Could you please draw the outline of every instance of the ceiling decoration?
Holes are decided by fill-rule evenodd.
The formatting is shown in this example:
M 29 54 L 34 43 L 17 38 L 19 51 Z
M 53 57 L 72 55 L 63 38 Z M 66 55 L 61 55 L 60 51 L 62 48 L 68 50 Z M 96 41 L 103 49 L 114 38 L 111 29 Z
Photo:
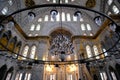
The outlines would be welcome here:
M 25 0 L 25 6 L 28 7 L 34 6 L 35 4 L 34 0 Z
M 96 3 L 96 0 L 88 0 L 86 3 L 86 7 L 88 8 L 92 8 L 95 7 Z

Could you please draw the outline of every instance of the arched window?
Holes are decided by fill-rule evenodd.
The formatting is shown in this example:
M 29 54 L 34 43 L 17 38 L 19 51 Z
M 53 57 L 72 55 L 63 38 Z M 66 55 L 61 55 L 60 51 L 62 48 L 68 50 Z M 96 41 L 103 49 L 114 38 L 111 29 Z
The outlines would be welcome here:
M 118 8 L 114 5 L 113 5 L 112 9 L 115 14 L 118 14 L 120 12 Z
M 15 79 L 16 80 L 22 80 L 23 73 L 17 73 Z
M 73 21 L 77 21 L 77 17 L 73 15 Z
M 0 69 L 0 80 L 4 80 L 4 76 L 6 75 L 7 69 L 7 65 L 3 65 Z
M 108 5 L 111 5 L 113 1 L 114 0 L 109 0 L 107 1 Z
M 51 74 L 50 76 L 50 80 L 56 80 L 56 75 L 55 74 Z
M 81 30 L 83 31 L 87 30 L 86 29 L 84 24 L 81 24 Z
M 56 0 L 53 0 L 53 3 L 56 3 Z
M 48 21 L 48 15 L 45 15 L 44 21 Z
M 34 59 L 35 58 L 36 46 L 34 44 L 31 49 L 30 58 Z
M 25 76 L 24 80 L 31 80 L 31 73 L 26 73 Z
M 71 74 L 67 75 L 67 80 L 73 80 L 73 76 L 74 75 Z
M 38 22 L 42 22 L 42 18 L 40 18 L 39 17 Z
M 25 56 L 22 58 L 23 59 L 27 59 L 25 58 L 23 58 L 26 57 L 27 57 L 28 53 L 29 47 L 27 44 L 24 48 L 23 53 L 22 55 Z
M 95 55 L 98 55 L 99 53 L 98 49 L 96 45 L 94 45 L 93 48 Z M 99 59 L 101 57 L 97 56 L 96 59 Z
M 62 2 L 64 1 L 60 0 L 60 3 L 64 3 Z
M 12 73 L 8 73 L 6 79 L 6 80 L 10 80 L 12 75 Z
M 65 3 L 68 3 L 68 0 L 65 0 Z
M 1 12 L 2 12 L 3 15 L 6 15 L 8 11 L 8 7 L 4 7 Z
M 89 31 L 91 31 L 92 30 L 90 24 L 86 24 L 88 32 Z
M 36 27 L 36 31 L 39 31 L 41 27 L 39 23 Z
M 86 48 L 86 50 L 88 58 L 92 57 L 92 54 L 91 49 L 89 45 L 87 45 Z
M 35 29 L 35 25 L 33 23 L 30 28 L 30 31 L 34 31 Z
M 106 72 L 100 72 L 100 74 L 101 80 L 107 80 L 107 76 Z
M 51 14 L 51 21 L 55 21 L 55 18 L 54 20 Z
M 65 14 L 66 13 L 62 12 L 61 17 L 62 21 L 65 21 Z
M 59 11 L 56 17 L 56 21 L 60 21 L 60 14 Z
M 12 6 L 13 5 L 13 1 L 12 0 L 8 0 L 9 5 Z
M 13 70 L 13 67 L 12 67 L 7 71 L 6 78 L 5 80 L 11 80 L 14 68 Z
M 71 21 L 70 13 L 67 13 L 67 21 Z
M 111 72 L 111 75 L 113 80 L 117 80 L 117 78 L 114 72 Z

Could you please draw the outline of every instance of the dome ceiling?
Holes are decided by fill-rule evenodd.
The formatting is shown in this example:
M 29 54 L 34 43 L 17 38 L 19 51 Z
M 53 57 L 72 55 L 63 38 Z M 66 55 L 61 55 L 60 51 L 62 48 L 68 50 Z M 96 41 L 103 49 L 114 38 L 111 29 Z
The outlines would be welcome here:
M 34 9 L 25 11 L 18 14 L 12 16 L 14 19 L 22 29 L 24 33 L 29 36 L 46 36 L 50 35 L 51 31 L 55 31 L 53 30 L 58 29 L 62 26 L 64 30 L 65 29 L 71 32 L 73 36 L 74 35 L 84 35 L 92 36 L 96 33 L 99 28 L 97 24 L 94 22 L 94 18 L 97 16 L 100 16 L 97 14 L 89 11 L 73 8 L 67 8 L 63 7 L 63 8 L 58 7 L 54 7 L 50 8 L 51 7 L 45 7 L 47 8 Z M 16 0 L 5 0 L 7 1 L 0 0 L 1 3 L 2 1 L 5 5 L 8 1 L 13 1 L 12 7 L 13 6 L 15 6 L 15 9 L 12 10 L 15 11 L 18 9 L 20 9 L 33 6 L 35 5 L 46 4 L 55 4 L 59 3 L 59 0 Z M 78 5 L 93 9 L 99 11 L 101 11 L 101 7 L 100 7 L 102 4 L 102 0 L 60 0 L 60 3 L 63 4 L 71 4 Z M 52 21 L 50 11 L 54 9 L 57 10 L 59 12 L 60 18 L 59 20 L 57 17 L 58 21 Z M 79 21 L 75 21 L 73 16 L 76 11 L 81 11 L 82 15 L 82 17 Z M 28 14 L 29 12 L 33 12 L 35 15 L 34 19 L 31 21 L 29 21 Z M 85 29 L 81 30 L 82 26 L 81 28 L 82 25 L 86 26 Z M 86 27 L 88 26 L 92 27 L 91 28 L 91 30 L 90 30 L 86 29 L 90 27 Z M 65 20 L 61 20 L 64 18 L 62 17 L 65 17 Z M 34 30 L 32 32 L 32 28 L 33 26 Z M 12 11 L 8 13 L 12 13 Z M 70 17 L 70 18 L 67 17 L 71 16 Z M 63 15 L 64 15 L 66 16 L 62 16 Z M 88 32 L 86 31 L 88 30 Z M 3 4 L 2 5 L 3 7 Z M 48 32 L 45 32 L 46 31 Z

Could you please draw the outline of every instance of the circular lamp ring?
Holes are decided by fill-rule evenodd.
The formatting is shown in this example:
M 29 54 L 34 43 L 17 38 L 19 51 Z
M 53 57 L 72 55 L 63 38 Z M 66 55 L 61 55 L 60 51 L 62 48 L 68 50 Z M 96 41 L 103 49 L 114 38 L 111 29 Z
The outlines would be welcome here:
M 21 9 L 14 12 L 4 18 L 0 20 L 0 24 L 1 23 L 5 20 L 9 18 L 7 17 L 10 17 L 21 12 L 33 9 L 39 8 L 52 7 L 61 7 L 72 8 L 77 9 L 75 8 L 79 9 L 83 9 L 84 10 L 93 12 L 98 14 L 108 19 L 115 24 L 117 28 L 115 30 L 118 28 L 118 26 L 114 20 L 112 18 L 105 14 L 98 11 L 87 8 L 82 6 L 69 4 L 44 4 L 42 5 L 37 5 L 26 8 Z M 118 42 L 117 40 L 114 45 L 110 48 L 104 52 L 98 55 L 101 55 L 106 52 L 114 48 L 117 43 L 119 42 L 120 38 L 119 36 Z M 29 15 L 34 14 L 32 15 L 36 16 L 34 12 L 30 12 L 28 13 Z M 76 16 L 79 11 L 79 14 L 80 14 L 79 10 L 78 12 L 75 13 Z M 55 14 L 57 14 L 56 10 L 54 10 L 55 12 Z M 18 54 L 18 56 L 22 56 L 23 55 Z M 78 62 L 81 60 L 77 60 Z M 5 48 L 8 50 L 10 49 Z M 95 55 L 94 58 L 96 57 Z M 92 58 L 94 57 L 89 57 Z M 37 60 L 40 61 L 42 60 Z M 27 56 L 26 58 L 28 58 Z M 32 60 L 34 60 L 33 58 Z M 116 32 L 117 31 L 115 31 L 115 32 Z M 118 33 L 117 32 L 117 34 L 118 34 Z M 24 57 L 25 56 L 23 56 L 23 57 Z M 86 60 L 87 60 L 87 59 L 86 58 Z
M 9 17 L 18 13 L 29 10 L 39 8 L 52 7 L 61 7 L 72 8 L 76 8 L 85 10 L 89 11 L 94 12 L 105 17 L 116 24 L 117 25 L 115 22 L 115 21 L 112 20 L 112 18 L 105 14 L 98 11 L 87 8 L 82 6 L 69 4 L 44 4 L 40 5 L 36 5 L 26 8 L 21 9 L 14 12 L 4 18 L 0 20 L 0 24 L 1 23 Z

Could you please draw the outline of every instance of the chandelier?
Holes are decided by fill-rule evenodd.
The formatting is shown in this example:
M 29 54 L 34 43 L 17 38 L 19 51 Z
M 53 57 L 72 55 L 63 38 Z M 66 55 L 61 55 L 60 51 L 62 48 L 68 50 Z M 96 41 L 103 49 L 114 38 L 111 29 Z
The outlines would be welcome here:
M 66 55 L 69 55 L 74 53 L 74 48 L 72 43 L 70 39 L 70 36 L 66 35 L 62 33 L 62 19 L 61 19 L 60 23 L 61 21 L 60 25 L 61 23 L 60 27 L 61 26 L 60 32 L 61 31 L 60 33 L 55 36 L 54 37 L 51 42 L 50 47 L 50 51 L 49 49 L 50 54 L 59 56 L 60 60 L 63 61 L 65 60 Z M 54 20 L 55 20 L 57 15 L 58 15 L 58 11 L 56 10 L 51 10 L 50 13 L 53 19 Z M 76 13 L 76 17 L 77 16 L 80 14 Z M 61 11 L 62 13 L 62 8 Z
M 67 55 L 73 54 L 74 52 L 74 48 L 72 43 L 69 37 L 65 35 L 61 34 L 56 35 L 53 39 L 52 39 L 50 47 L 50 53 L 53 55 L 58 55 L 60 57 L 61 61 L 64 61 L 64 59 L 66 56 Z

